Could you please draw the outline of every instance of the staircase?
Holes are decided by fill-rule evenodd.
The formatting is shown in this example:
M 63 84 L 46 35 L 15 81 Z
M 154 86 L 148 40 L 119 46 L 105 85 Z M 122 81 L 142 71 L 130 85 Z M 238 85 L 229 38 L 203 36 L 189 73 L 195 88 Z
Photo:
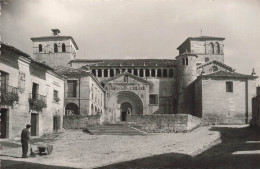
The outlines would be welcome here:
M 143 133 L 135 129 L 129 127 L 125 124 L 105 124 L 107 125 L 93 126 L 88 127 L 88 129 L 92 134 L 97 135 L 128 135 L 144 135 L 147 133 Z

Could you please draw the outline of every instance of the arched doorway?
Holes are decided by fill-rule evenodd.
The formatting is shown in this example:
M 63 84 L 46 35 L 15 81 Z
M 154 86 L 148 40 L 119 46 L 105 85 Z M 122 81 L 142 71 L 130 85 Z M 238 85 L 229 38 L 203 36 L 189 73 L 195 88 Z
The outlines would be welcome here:
M 132 105 L 130 103 L 126 102 L 125 102 L 123 103 L 122 103 L 120 108 L 121 112 L 121 119 L 122 121 L 126 121 L 127 114 L 128 115 L 132 113 Z
M 65 112 L 66 110 L 65 114 L 68 115 L 79 115 L 78 106 L 74 103 L 69 103 L 66 105 Z
M 115 95 L 109 94 L 112 95 L 109 100 L 106 107 L 109 113 L 107 114 L 106 115 L 110 122 L 116 122 L 125 121 L 126 119 L 126 113 L 129 107 L 132 115 L 139 114 L 143 114 L 143 103 L 140 97 L 135 93 L 131 91 L 120 91 L 120 92 L 113 94 Z M 122 112 L 126 112 L 125 113 L 122 114 Z

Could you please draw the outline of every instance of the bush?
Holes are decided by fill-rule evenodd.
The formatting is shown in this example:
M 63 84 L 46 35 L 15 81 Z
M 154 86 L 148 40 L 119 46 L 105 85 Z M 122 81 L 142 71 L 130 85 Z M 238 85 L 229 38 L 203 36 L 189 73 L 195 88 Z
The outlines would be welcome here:
M 32 110 L 39 111 L 43 111 L 41 110 L 47 107 L 47 106 L 45 102 L 44 101 L 35 99 L 29 98 L 29 103 L 31 111 Z

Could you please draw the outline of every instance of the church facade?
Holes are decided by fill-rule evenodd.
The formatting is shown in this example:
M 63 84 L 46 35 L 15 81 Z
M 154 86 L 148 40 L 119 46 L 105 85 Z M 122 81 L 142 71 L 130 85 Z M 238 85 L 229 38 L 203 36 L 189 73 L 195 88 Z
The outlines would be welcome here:
M 72 37 L 68 36 L 59 36 L 59 30 L 53 29 L 53 36 L 32 38 L 34 55 L 36 59 L 47 64 L 55 67 L 59 71 L 62 67 L 68 69 L 72 72 L 78 72 L 78 76 L 82 76 L 82 71 L 84 68 L 89 77 L 89 82 L 77 81 L 83 86 L 89 86 L 88 88 L 74 89 L 81 93 L 81 98 L 77 98 L 82 102 L 84 98 L 91 98 L 92 94 L 100 98 L 86 104 L 79 105 L 79 103 L 71 101 L 65 94 L 65 108 L 66 112 L 79 112 L 78 115 L 90 115 L 101 114 L 102 121 L 110 123 L 114 123 L 127 121 L 127 115 L 179 114 L 189 114 L 206 119 L 211 122 L 216 121 L 220 123 L 245 123 L 249 121 L 252 116 L 251 105 L 251 99 L 255 96 L 256 90 L 256 77 L 254 74 L 250 75 L 246 75 L 235 72 L 235 69 L 229 66 L 224 63 L 224 42 L 225 38 L 204 36 L 187 38 L 178 48 L 179 55 L 170 59 L 117 59 L 113 60 L 109 59 L 98 60 L 88 59 L 78 59 L 76 54 L 77 46 Z M 60 73 L 68 77 L 65 87 L 65 93 L 69 93 L 71 93 L 71 80 L 76 77 L 73 73 L 67 73 L 60 71 Z M 73 108 L 66 107 L 72 102 L 77 105 Z M 97 87 L 90 87 L 93 85 Z

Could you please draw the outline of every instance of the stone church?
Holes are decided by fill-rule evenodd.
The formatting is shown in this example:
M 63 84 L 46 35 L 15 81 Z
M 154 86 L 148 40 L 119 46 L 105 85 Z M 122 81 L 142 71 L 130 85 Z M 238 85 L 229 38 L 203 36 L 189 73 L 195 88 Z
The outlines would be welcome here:
M 77 55 L 78 46 L 72 36 L 59 36 L 59 29 L 53 29 L 53 36 L 47 36 L 30 38 L 33 42 L 33 54 L 36 60 L 43 62 L 55 68 L 57 72 L 64 75 L 68 78 L 65 84 L 65 110 L 67 115 L 93 115 L 100 114 L 103 122 L 114 123 L 126 121 L 128 115 L 179 114 L 189 114 L 202 118 L 210 123 L 248 123 L 252 116 L 251 99 L 256 95 L 256 78 L 255 74 L 248 75 L 237 73 L 234 68 L 224 63 L 224 42 L 225 38 L 205 36 L 187 38 L 177 49 L 179 51 L 179 55 L 170 59 L 90 59 L 92 56 L 85 56 L 87 59 L 79 59 Z

